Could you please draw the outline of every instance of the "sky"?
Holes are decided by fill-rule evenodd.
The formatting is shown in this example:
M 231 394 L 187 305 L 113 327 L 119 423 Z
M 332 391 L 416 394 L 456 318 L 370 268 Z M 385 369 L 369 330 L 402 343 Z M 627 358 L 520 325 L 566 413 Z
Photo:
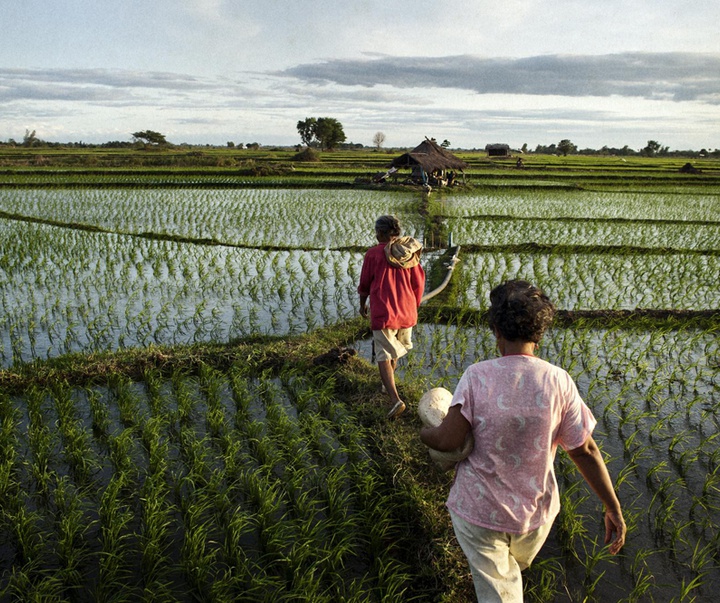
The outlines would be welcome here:
M 132 141 L 132 132 L 151 130 L 163 133 L 169 142 L 218 145 L 257 142 L 264 146 L 300 144 L 296 123 L 309 117 L 333 117 L 342 123 L 348 142 L 372 146 L 375 133 L 383 132 L 386 147 L 411 149 L 427 137 L 450 141 L 451 148 L 480 149 L 493 142 L 533 148 L 569 139 L 580 148 L 623 147 L 641 149 L 652 139 L 671 149 L 720 149 L 720 2 L 716 0 L 418 0 L 412 1 L 381 0 L 0 0 L 0 141 L 20 140 L 33 129 L 39 139 L 56 142 Z

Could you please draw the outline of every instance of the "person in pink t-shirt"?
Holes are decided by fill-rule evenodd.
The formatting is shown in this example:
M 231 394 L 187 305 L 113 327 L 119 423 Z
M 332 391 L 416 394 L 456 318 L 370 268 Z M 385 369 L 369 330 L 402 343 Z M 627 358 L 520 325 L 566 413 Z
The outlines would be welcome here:
M 496 338 L 501 357 L 476 363 L 466 370 L 456 388 L 447 416 L 439 426 L 420 430 L 421 440 L 431 448 L 447 452 L 459 448 L 470 432 L 474 437 L 474 449 L 466 459 L 458 463 L 447 503 L 456 536 L 470 564 L 478 601 L 504 603 L 523 601 L 521 571 L 528 567 L 544 543 L 560 507 L 553 462 L 558 444 L 566 451 L 605 507 L 605 541 L 613 555 L 619 552 L 625 541 L 626 528 L 620 504 L 601 454 L 592 436 L 596 422 L 567 372 L 535 356 L 537 345 L 554 316 L 554 306 L 542 291 L 526 281 L 514 280 L 496 287 L 490 294 L 489 322 Z
M 370 318 L 374 348 L 383 387 L 390 397 L 391 407 L 387 417 L 393 419 L 401 415 L 407 408 L 397 392 L 394 376 L 397 360 L 404 355 L 413 347 L 411 338 L 412 328 L 417 323 L 418 311 L 425 285 L 425 274 L 420 262 L 421 244 L 412 237 L 401 237 L 400 222 L 392 215 L 383 215 L 376 220 L 375 229 L 378 244 L 367 251 L 362 266 L 358 291 L 360 298 L 360 314 L 365 318 L 368 313 L 368 298 L 370 303 Z

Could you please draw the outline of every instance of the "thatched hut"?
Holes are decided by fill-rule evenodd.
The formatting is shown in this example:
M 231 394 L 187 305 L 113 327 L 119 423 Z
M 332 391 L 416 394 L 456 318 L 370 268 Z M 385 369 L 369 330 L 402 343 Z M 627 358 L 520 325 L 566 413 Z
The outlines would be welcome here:
M 423 142 L 414 149 L 394 159 L 388 167 L 397 170 L 405 168 L 411 168 L 410 178 L 414 183 L 433 186 L 446 185 L 452 185 L 456 180 L 456 172 L 460 172 L 464 178 L 464 172 L 468 165 L 450 152 L 438 145 L 435 140 L 426 138 Z
M 495 144 L 487 144 L 485 148 L 487 153 L 488 157 L 511 157 L 510 145 L 497 143 Z

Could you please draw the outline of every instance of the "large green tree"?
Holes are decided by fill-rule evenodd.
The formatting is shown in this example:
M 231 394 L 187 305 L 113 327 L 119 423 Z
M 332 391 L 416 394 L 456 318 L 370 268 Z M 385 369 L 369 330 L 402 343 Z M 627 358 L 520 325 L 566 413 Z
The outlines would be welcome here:
M 149 144 L 167 144 L 166 137 L 161 133 L 150 130 L 134 132 L 132 135 L 136 140 L 141 140 Z
M 664 155 L 668 153 L 669 147 L 664 147 L 658 142 L 654 140 L 649 140 L 646 146 L 641 151 L 645 156 L 652 157 L 658 155 Z
M 307 146 L 311 146 L 315 138 L 315 131 L 317 124 L 316 118 L 305 118 L 307 119 L 298 121 L 297 125 L 297 129 L 303 143 Z
M 328 117 L 321 117 L 319 118 L 307 118 L 298 122 L 297 129 L 304 144 L 311 146 L 315 143 L 323 149 L 332 149 L 346 140 L 342 125 L 337 119 Z
M 577 146 L 568 139 L 564 139 L 559 142 L 556 149 L 566 157 L 569 153 L 573 153 L 577 151 Z

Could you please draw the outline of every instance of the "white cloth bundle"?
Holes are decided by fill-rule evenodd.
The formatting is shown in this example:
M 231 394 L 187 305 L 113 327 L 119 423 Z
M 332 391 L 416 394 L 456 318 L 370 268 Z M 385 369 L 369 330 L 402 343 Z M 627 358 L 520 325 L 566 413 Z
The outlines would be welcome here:
M 447 414 L 452 400 L 452 393 L 444 388 L 438 387 L 430 390 L 423 395 L 418 404 L 418 414 L 424 426 L 433 427 L 440 425 Z M 428 448 L 431 459 L 442 469 L 446 471 L 451 469 L 460 461 L 464 459 L 472 452 L 475 443 L 471 432 L 466 438 L 463 446 L 453 451 L 445 452 Z

